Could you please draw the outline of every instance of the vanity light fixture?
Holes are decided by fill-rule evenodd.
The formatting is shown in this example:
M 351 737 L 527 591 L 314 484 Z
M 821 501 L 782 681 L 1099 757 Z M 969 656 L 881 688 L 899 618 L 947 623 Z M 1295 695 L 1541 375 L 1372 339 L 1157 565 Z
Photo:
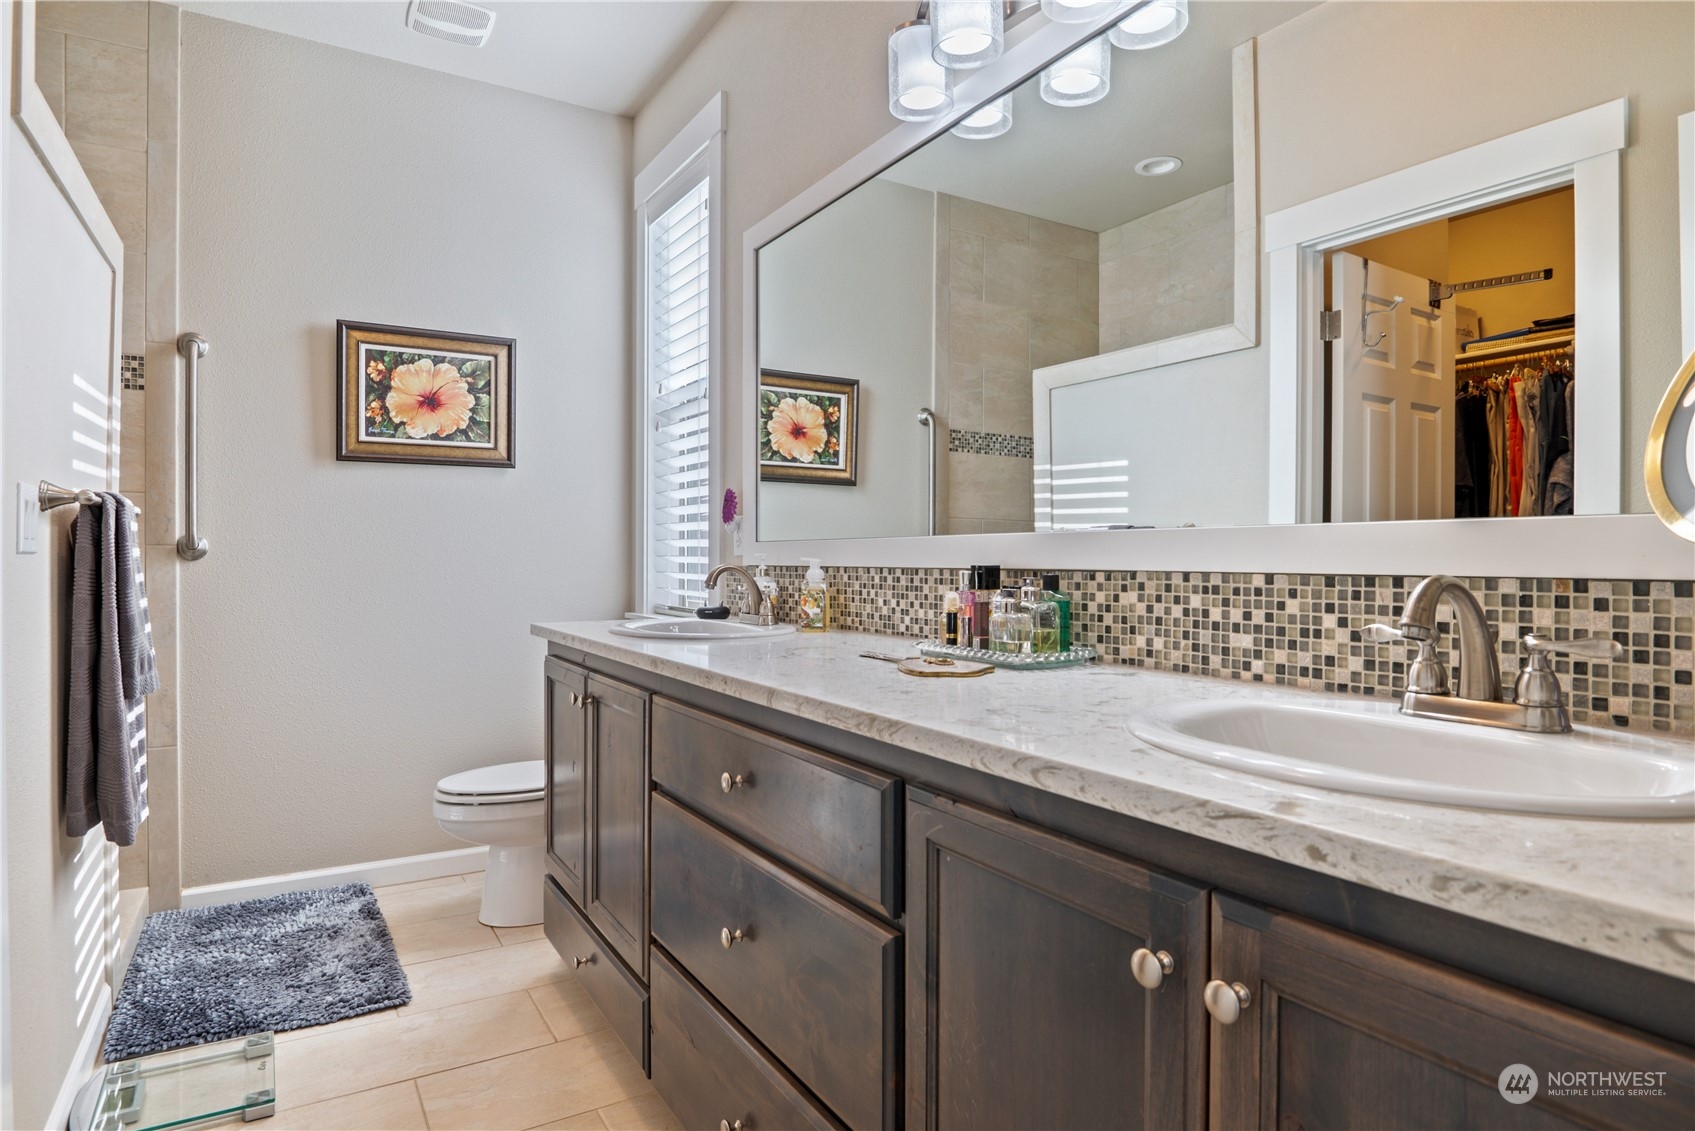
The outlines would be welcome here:
M 978 68 L 1000 58 L 1004 44 L 1004 10 L 1002 0 L 931 0 L 932 52 L 936 62 L 951 69 L 962 70 Z
M 1056 106 L 1073 107 L 1091 104 L 1105 97 L 1110 90 L 1110 49 L 1105 37 L 1096 37 L 1052 64 L 1041 73 L 1040 96 L 1047 102 Z
M 953 81 L 951 73 L 933 58 L 932 51 L 932 30 L 928 21 L 914 20 L 897 26 L 888 41 L 890 112 L 898 119 L 916 122 L 930 121 L 950 113 L 953 106 Z
M 1086 23 L 1098 17 L 1107 15 L 1111 10 L 1119 6 L 1120 0 L 1041 0 L 1041 11 L 1051 20 L 1058 23 Z
M 1008 131 L 1012 126 L 1011 95 L 1003 96 L 983 105 L 960 121 L 951 131 L 954 135 L 968 139 L 985 139 L 1000 136 Z
M 1141 175 L 1150 177 L 1167 175 L 1182 167 L 1183 162 L 1180 158 L 1168 155 L 1162 155 L 1143 159 L 1135 164 L 1134 171 Z
M 1189 0 L 1153 0 L 1114 27 L 1109 33 L 1110 42 L 1116 47 L 1133 50 L 1153 48 L 1175 40 L 1186 29 L 1189 19 Z

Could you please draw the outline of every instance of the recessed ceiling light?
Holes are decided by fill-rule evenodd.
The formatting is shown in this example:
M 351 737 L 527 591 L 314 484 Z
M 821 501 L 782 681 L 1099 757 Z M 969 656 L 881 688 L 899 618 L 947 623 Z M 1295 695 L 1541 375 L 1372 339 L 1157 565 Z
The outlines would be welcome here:
M 1163 155 L 1144 159 L 1136 163 L 1134 167 L 1136 173 L 1145 176 L 1162 176 L 1172 173 L 1181 167 L 1183 163 L 1181 159 L 1174 156 Z

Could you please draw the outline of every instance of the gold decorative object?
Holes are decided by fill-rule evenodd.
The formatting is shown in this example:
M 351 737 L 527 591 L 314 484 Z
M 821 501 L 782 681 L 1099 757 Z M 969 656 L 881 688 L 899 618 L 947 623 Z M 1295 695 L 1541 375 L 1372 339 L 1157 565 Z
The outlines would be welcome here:
M 1647 440 L 1645 455 L 1646 487 L 1654 512 L 1667 527 L 1681 537 L 1695 542 L 1695 354 L 1690 354 L 1672 381 L 1654 417 Z

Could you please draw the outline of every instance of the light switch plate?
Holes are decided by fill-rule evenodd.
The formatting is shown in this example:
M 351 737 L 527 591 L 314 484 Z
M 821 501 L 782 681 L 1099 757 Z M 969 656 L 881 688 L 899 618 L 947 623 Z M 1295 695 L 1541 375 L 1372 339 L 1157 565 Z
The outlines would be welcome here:
M 38 536 L 41 516 L 38 489 L 20 481 L 17 486 L 16 524 L 16 554 L 33 554 L 38 552 Z

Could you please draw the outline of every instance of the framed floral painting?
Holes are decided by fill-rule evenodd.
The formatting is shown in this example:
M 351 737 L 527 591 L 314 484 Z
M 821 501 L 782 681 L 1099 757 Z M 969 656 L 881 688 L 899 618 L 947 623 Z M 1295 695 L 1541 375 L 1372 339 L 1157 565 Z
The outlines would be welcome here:
M 757 431 L 761 480 L 855 485 L 857 478 L 858 381 L 762 369 L 760 376 Z
M 515 340 L 337 320 L 338 459 L 514 468 L 514 414 Z

